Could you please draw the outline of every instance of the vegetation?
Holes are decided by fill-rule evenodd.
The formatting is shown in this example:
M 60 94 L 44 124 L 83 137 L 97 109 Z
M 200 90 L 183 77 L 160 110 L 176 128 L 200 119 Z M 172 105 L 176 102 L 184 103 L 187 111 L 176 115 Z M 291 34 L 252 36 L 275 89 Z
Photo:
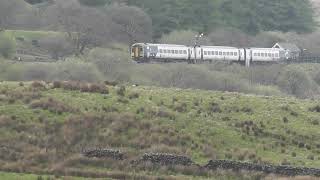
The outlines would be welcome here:
M 240 94 L 195 90 L 168 89 L 151 87 L 108 87 L 109 94 L 94 90 L 81 92 L 86 83 L 74 82 L 58 82 L 46 84 L 42 82 L 24 83 L 16 83 L 4 82 L 0 85 L 1 99 L 1 114 L 0 122 L 1 126 L 0 169 L 5 170 L 24 172 L 61 173 L 62 171 L 73 176 L 83 176 L 74 172 L 74 170 L 93 173 L 98 173 L 102 170 L 130 172 L 135 171 L 139 174 L 143 172 L 141 168 L 127 165 L 114 161 L 103 163 L 99 161 L 81 158 L 80 153 L 83 149 L 102 147 L 107 147 L 121 150 L 129 156 L 134 156 L 149 152 L 160 152 L 187 155 L 197 162 L 203 164 L 212 159 L 229 159 L 262 163 L 280 164 L 284 162 L 296 166 L 319 167 L 318 159 L 320 155 L 318 139 L 319 120 L 317 108 L 318 102 L 291 98 L 248 96 Z M 153 175 L 157 174 L 158 170 L 152 169 L 146 170 Z M 170 175 L 170 171 L 160 170 L 161 175 Z M 208 178 L 215 174 L 209 174 L 198 175 Z M 97 87 L 101 85 L 89 84 Z
M 10 58 L 15 54 L 16 48 L 16 44 L 15 40 L 10 34 L 6 33 L 0 32 L 0 56 L 1 56 L 5 58 Z
M 147 163 L 135 165 L 132 160 L 147 152 L 169 153 L 188 156 L 202 165 L 211 159 L 226 159 L 242 161 L 312 167 L 320 167 L 319 118 L 320 106 L 317 100 L 320 96 L 320 65 L 301 64 L 297 65 L 274 64 L 267 66 L 254 66 L 248 69 L 238 64 L 215 63 L 198 65 L 176 64 L 136 64 L 130 60 L 128 48 L 134 42 L 155 42 L 193 45 L 195 34 L 206 33 L 199 43 L 212 45 L 269 47 L 280 41 L 296 43 L 307 52 L 318 53 L 319 45 L 319 31 L 312 32 L 316 26 L 311 5 L 308 0 L 202 0 L 198 2 L 190 0 L 67 0 L 0 0 L 0 170 L 8 172 L 32 173 L 41 175 L 5 173 L 0 172 L 0 179 L 82 179 L 77 177 L 95 178 L 138 179 L 275 179 L 272 175 L 242 172 L 206 171 L 194 166 L 160 166 Z M 81 156 L 81 152 L 88 148 L 108 148 L 120 150 L 127 157 L 122 161 L 111 159 L 92 159 Z M 37 62 L 27 63 L 30 61 L 48 61 L 48 63 Z

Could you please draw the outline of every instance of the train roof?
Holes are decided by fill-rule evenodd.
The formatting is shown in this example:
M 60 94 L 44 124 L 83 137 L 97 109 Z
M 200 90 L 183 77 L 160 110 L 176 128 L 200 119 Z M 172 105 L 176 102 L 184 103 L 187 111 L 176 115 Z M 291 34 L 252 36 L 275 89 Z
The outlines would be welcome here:
M 251 47 L 247 49 L 258 50 L 264 50 L 277 51 L 281 51 L 281 49 L 275 48 L 259 48 L 255 47 Z
M 201 46 L 199 47 L 206 48 L 218 48 L 231 49 L 240 49 L 236 47 L 226 46 Z

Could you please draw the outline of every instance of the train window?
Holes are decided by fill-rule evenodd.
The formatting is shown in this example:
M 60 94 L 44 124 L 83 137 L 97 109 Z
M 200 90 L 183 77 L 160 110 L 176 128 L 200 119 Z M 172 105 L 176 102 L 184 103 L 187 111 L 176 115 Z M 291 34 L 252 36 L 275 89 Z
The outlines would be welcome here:
M 261 56 L 264 57 L 264 53 L 261 53 Z
M 158 50 L 161 52 L 159 53 L 163 53 L 163 50 L 162 49 Z
M 182 51 L 185 53 L 183 54 L 187 54 L 187 51 L 186 50 Z
M 268 53 L 268 57 L 271 57 L 271 53 Z
M 179 54 L 183 54 L 183 51 L 181 50 L 179 50 Z
M 232 52 L 231 51 L 230 56 L 233 56 L 235 54 Z
M 211 51 L 211 55 L 213 55 L 214 57 L 215 53 L 214 51 L 213 51 Z
M 259 53 L 257 53 L 257 56 L 261 56 L 261 54 Z
M 276 52 L 275 57 L 279 57 L 279 54 L 277 53 Z
M 234 52 L 234 56 L 238 56 L 238 53 L 236 52 Z
M 179 53 L 178 50 L 175 50 L 174 53 L 177 54 Z
M 269 54 L 265 53 L 265 57 L 268 57 L 268 55 Z
M 273 59 L 275 55 L 272 53 L 272 54 Z
M 219 55 L 222 55 L 222 53 L 223 52 L 219 51 Z
M 224 57 L 226 54 L 226 52 L 223 52 Z
M 207 51 L 204 51 L 204 55 L 207 55 L 208 54 Z
M 254 53 L 254 56 L 257 56 L 257 53 Z
M 226 55 L 229 56 L 230 54 L 230 52 L 226 52 Z
M 218 55 L 219 54 L 218 51 L 215 51 L 215 55 Z

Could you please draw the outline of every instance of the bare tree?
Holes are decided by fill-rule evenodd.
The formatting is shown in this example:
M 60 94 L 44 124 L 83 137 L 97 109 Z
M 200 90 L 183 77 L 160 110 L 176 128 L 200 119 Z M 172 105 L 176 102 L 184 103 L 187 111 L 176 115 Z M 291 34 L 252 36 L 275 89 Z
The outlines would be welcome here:
M 115 24 L 116 26 L 113 27 L 113 33 L 120 41 L 125 42 L 131 44 L 138 41 L 141 42 L 145 42 L 151 39 L 152 37 L 152 21 L 150 17 L 142 10 L 136 7 L 130 7 L 130 6 L 114 4 L 115 5 L 107 6 L 106 10 L 106 14 L 110 17 Z
M 47 11 L 47 15 L 48 19 L 51 24 L 61 28 L 62 30 L 67 32 L 69 38 L 74 46 L 74 50 L 76 54 L 82 54 L 87 47 L 100 45 L 106 42 L 110 39 L 111 35 L 109 26 L 112 26 L 112 23 L 105 13 L 102 12 L 95 8 L 86 7 L 81 5 L 77 0 L 70 0 L 66 1 L 62 0 L 58 0 L 55 5 L 49 7 Z
M 21 0 L 1 0 L 0 3 L 0 29 L 6 29 L 10 27 L 14 22 L 16 18 L 17 17 L 22 13 L 26 11 L 27 3 Z
M 57 60 L 61 58 L 71 54 L 72 52 L 72 44 L 68 41 L 67 40 L 65 36 L 61 35 L 52 35 L 54 36 L 49 36 L 39 40 L 40 47 L 48 51 L 52 58 Z

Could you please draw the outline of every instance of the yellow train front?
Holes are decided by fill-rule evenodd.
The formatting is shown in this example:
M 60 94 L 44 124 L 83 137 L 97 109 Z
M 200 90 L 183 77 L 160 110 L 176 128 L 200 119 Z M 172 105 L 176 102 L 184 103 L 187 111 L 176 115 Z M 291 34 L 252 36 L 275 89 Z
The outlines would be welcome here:
M 146 48 L 145 44 L 141 43 L 136 43 L 138 44 L 133 44 L 131 48 L 131 58 L 135 61 L 140 63 L 141 62 L 146 62 L 147 59 L 146 58 L 145 51 L 146 53 Z

